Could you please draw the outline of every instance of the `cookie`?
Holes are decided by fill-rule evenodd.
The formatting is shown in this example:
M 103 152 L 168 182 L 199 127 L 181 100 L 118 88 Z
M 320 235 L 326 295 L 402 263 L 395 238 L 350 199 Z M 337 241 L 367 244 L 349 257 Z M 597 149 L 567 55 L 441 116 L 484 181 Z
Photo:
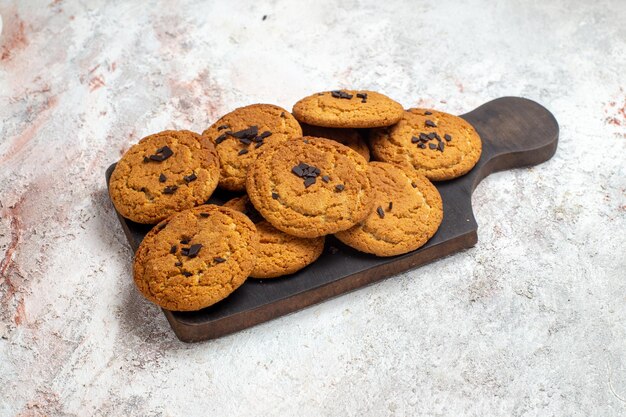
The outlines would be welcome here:
M 298 121 L 315 126 L 342 128 L 368 128 L 389 126 L 395 124 L 403 117 L 403 106 L 386 96 L 376 92 L 370 91 L 344 90 L 336 90 L 327 92 L 317 93 L 302 99 L 293 106 L 293 114 Z
M 370 161 L 370 153 L 369 148 L 357 129 L 345 128 L 347 129 L 333 128 L 327 128 L 305 124 L 301 124 L 304 136 L 320 137 L 334 140 L 354 150 L 362 156 L 366 161 Z
M 219 186 L 225 189 L 233 191 L 243 191 L 245 187 L 245 179 L 250 165 L 265 147 L 273 145 L 302 136 L 302 131 L 299 124 L 289 112 L 278 106 L 267 104 L 257 104 L 239 108 L 225 115 L 203 132 L 203 136 L 211 140 L 217 149 L 221 165 Z
M 165 131 L 145 137 L 127 151 L 116 165 L 109 182 L 109 192 L 116 210 L 124 217 L 138 223 L 154 224 L 177 212 L 202 204 L 209 198 L 217 186 L 219 178 L 219 159 L 212 143 L 193 132 L 183 131 Z
M 447 180 L 462 176 L 471 170 L 480 158 L 482 147 L 481 139 L 475 130 L 468 122 L 461 118 L 453 115 L 428 109 L 409 109 L 404 114 L 403 118 L 395 125 L 388 128 L 373 130 L 370 135 L 370 144 L 374 159 L 386 162 L 412 166 L 419 173 L 434 181 Z
M 253 269 L 258 238 L 254 224 L 244 214 L 231 209 L 214 205 L 202 205 L 176 214 L 154 227 L 145 237 L 136 254 L 134 264 L 134 280 L 138 289 L 147 299 L 168 310 L 181 311 L 192 311 L 207 307 L 225 298 L 241 285 Z
M 317 237 L 347 229 L 364 219 L 369 213 L 371 207 L 370 184 L 367 176 L 368 164 L 361 156 L 351 149 L 332 140 L 320 138 L 305 137 L 299 140 L 288 141 L 267 149 L 262 153 L 251 167 L 246 186 L 250 200 L 263 217 L 278 229 L 295 236 L 306 238 Z
M 256 258 L 256 264 L 250 275 L 251 278 L 274 278 L 294 273 L 315 261 L 323 252 L 325 237 L 320 237 L 308 239 L 296 237 L 285 233 L 275 228 L 268 222 L 264 220 L 254 207 L 247 196 L 241 196 L 224 203 L 224 207 L 228 207 L 244 213 L 255 223 L 259 239 L 259 243 Z
M 375 201 L 373 210 L 363 222 L 347 230 L 334 234 L 340 241 L 360 251 L 380 256 L 392 256 L 410 252 L 424 245 L 436 232 L 443 218 L 442 200 L 438 191 L 428 179 L 411 171 L 406 171 L 397 166 L 382 162 L 371 162 L 369 175 Z

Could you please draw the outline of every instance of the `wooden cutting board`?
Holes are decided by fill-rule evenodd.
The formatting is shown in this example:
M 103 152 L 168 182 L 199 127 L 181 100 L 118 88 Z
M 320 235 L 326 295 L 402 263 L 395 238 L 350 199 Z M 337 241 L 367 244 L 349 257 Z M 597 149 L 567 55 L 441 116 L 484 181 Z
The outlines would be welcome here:
M 553 115 L 542 106 L 530 100 L 514 97 L 504 97 L 489 102 L 468 113 L 461 116 L 475 127 L 483 141 L 482 155 L 476 166 L 466 175 L 451 181 L 435 183 L 443 199 L 444 217 L 439 230 L 422 248 L 406 254 L 389 258 L 380 258 L 358 252 L 342 244 L 331 236 L 327 238 L 325 251 L 316 262 L 295 274 L 277 279 L 261 280 L 250 279 L 226 299 L 212 306 L 196 312 L 183 312 L 163 311 L 178 338 L 185 342 L 195 342 L 215 338 L 244 329 L 342 294 L 473 246 L 477 243 L 477 225 L 472 211 L 471 194 L 480 181 L 492 172 L 543 163 L 554 155 L 557 147 L 559 127 Z M 132 250 L 136 251 L 142 239 L 151 227 L 126 220 L 117 213 Z M 218 191 L 211 199 L 218 205 L 235 195 Z M 106 171 L 107 185 L 115 164 Z

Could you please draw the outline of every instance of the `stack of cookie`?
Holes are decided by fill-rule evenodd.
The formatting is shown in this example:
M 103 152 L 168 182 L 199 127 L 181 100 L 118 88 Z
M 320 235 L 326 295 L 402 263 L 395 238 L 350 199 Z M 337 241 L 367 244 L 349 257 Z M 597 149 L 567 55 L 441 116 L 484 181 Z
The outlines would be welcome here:
M 146 235 L 135 256 L 134 279 L 142 295 L 166 309 L 184 311 L 205 308 L 225 298 L 249 278 L 274 278 L 294 273 L 315 261 L 323 252 L 325 236 L 331 234 L 349 247 L 378 256 L 393 256 L 413 251 L 425 244 L 435 233 L 443 218 L 442 199 L 432 182 L 451 179 L 465 174 L 475 165 L 481 155 L 481 141 L 473 127 L 459 117 L 429 109 L 403 109 L 400 104 L 377 92 L 339 90 L 314 94 L 297 102 L 291 113 L 275 105 L 259 104 L 239 108 L 221 118 L 200 135 L 187 131 L 167 131 L 146 137 L 127 151 L 117 165 L 110 179 L 110 194 L 117 211 L 129 220 L 147 224 L 159 223 Z M 217 187 L 232 193 L 232 199 L 221 206 L 207 203 Z

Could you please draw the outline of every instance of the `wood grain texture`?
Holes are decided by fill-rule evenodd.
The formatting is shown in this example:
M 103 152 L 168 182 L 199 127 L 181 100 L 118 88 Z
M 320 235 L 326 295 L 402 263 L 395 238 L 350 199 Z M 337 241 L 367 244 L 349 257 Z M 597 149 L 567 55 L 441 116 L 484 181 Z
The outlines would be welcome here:
M 530 100 L 514 97 L 504 97 L 489 102 L 462 116 L 476 128 L 484 144 L 480 161 L 467 175 L 450 181 L 435 183 L 443 199 L 444 218 L 439 230 L 428 243 L 416 251 L 390 258 L 380 258 L 355 251 L 329 236 L 324 254 L 313 264 L 293 275 L 279 279 L 265 280 L 249 280 L 228 298 L 208 308 L 194 312 L 175 312 L 163 310 L 172 328 L 179 339 L 186 342 L 195 342 L 219 337 L 267 321 L 383 279 L 473 246 L 477 241 L 477 226 L 471 206 L 471 194 L 480 181 L 492 172 L 537 164 L 546 161 L 556 152 L 559 128 L 554 116 L 542 106 Z M 132 249 L 136 251 L 143 237 L 151 227 L 131 222 L 118 215 Z M 211 200 L 218 204 L 233 196 L 232 195 L 218 191 Z M 107 183 L 114 166 L 113 164 L 106 172 Z

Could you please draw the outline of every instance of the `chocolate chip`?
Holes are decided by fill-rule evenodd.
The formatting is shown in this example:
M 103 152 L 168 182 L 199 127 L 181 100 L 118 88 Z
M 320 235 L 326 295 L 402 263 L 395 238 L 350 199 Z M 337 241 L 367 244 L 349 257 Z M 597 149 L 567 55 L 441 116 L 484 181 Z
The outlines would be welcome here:
M 444 137 L 445 140 L 447 141 L 451 141 L 452 139 L 452 138 L 449 134 L 445 134 Z
M 170 249 L 170 254 L 175 254 L 177 250 L 177 245 L 172 245 Z
M 272 194 L 272 198 L 276 200 L 277 198 L 278 200 L 279 196 L 277 193 L 273 192 Z
M 422 149 L 425 149 L 426 148 L 426 144 L 424 143 L 420 143 L 419 145 L 418 143 L 418 147 Z
M 144 156 L 143 161 L 145 163 L 150 162 L 150 159 L 149 158 Z
M 150 155 L 148 158 L 152 161 L 161 162 L 167 159 L 173 155 L 173 151 L 167 146 L 158 149 L 154 155 Z
M 198 254 L 201 248 L 202 248 L 202 244 L 194 244 L 190 246 L 187 256 L 191 258 L 195 258 Z
M 246 149 L 241 149 L 238 153 L 238 155 L 248 154 L 246 153 L 250 152 Z
M 299 177 L 302 177 L 304 172 L 303 170 L 302 163 L 298 165 L 297 165 L 292 168 L 292 173 L 293 173 Z
M 265 131 L 259 135 L 255 138 L 255 141 L 262 141 L 263 139 L 272 135 L 272 132 L 269 131 Z
M 306 188 L 315 183 L 316 181 L 316 177 L 320 175 L 321 171 L 319 168 L 309 165 L 301 161 L 300 163 L 292 168 L 291 172 L 295 175 L 301 178 L 305 178 L 304 184 Z
M 419 136 L 420 140 L 424 142 L 427 142 L 429 140 L 428 136 L 424 133 L 420 133 Z
M 345 188 L 346 187 L 342 184 L 337 184 L 335 187 L 336 191 L 339 191 L 340 192 L 344 190 Z
M 442 141 L 441 137 L 435 132 L 434 134 L 435 138 L 436 139 L 438 140 L 436 141 Z
M 393 202 L 389 202 L 388 209 L 388 211 L 391 211 L 393 206 Z
M 353 95 L 352 95 L 340 90 L 334 90 L 336 91 L 331 91 L 331 93 L 332 97 L 336 98 L 345 99 L 352 99 L 353 97 Z
M 436 149 L 437 147 L 437 145 L 433 143 L 430 143 L 429 146 L 430 149 Z
M 230 133 L 228 132 L 217 137 L 215 141 L 216 144 L 219 144 L 224 141 L 227 137 L 227 133 Z
M 189 183 L 196 180 L 197 178 L 195 172 L 191 172 L 193 173 L 187 176 L 184 176 L 184 180 L 188 183 Z
M 285 118 L 286 116 L 284 111 L 282 112 L 281 112 L 280 116 L 281 118 Z
M 361 103 L 366 103 L 367 97 L 367 93 L 357 93 L 356 96 L 357 97 L 362 99 Z
M 322 180 L 327 183 L 330 181 L 330 177 L 328 175 L 324 175 L 323 177 L 322 175 Z
M 429 120 L 426 120 L 425 123 L 426 126 L 431 127 L 436 127 L 436 125 L 433 121 Z
M 174 185 L 170 186 L 166 186 L 163 191 L 163 194 L 174 194 L 175 192 L 178 188 L 178 186 Z
M 305 179 L 304 184 L 305 188 L 307 188 L 312 185 L 315 184 L 316 180 L 314 177 L 309 177 Z
M 185 277 L 189 277 L 193 275 L 192 273 L 185 271 L 182 272 L 182 273 Z
M 417 143 L 420 140 L 419 137 L 414 136 L 411 138 L 411 142 L 413 143 Z
M 239 141 L 245 145 L 248 145 L 252 143 L 252 140 L 248 138 L 240 138 Z
M 432 115 L 432 112 L 428 111 L 426 111 L 425 110 L 424 115 Z
M 413 181 L 411 184 L 413 188 L 417 188 L 417 183 L 416 185 Z
M 437 137 L 435 132 L 432 132 L 428 134 L 427 137 L 432 140 L 433 139 L 435 139 Z
M 182 266 L 182 262 L 179 261 L 174 264 L 174 265 L 178 267 Z
M 217 263 L 221 263 L 226 262 L 226 259 L 225 259 L 221 257 L 215 257 L 213 260 Z
M 163 183 L 166 182 L 167 178 L 162 172 L 159 177 L 159 182 Z
M 377 208 L 377 212 L 380 218 L 384 218 L 385 216 L 384 210 L 380 206 Z
M 217 129 L 219 131 L 221 130 L 230 128 L 230 126 L 228 125 L 220 125 L 222 126 L 218 126 Z
M 190 238 L 185 237 L 179 242 L 182 244 L 188 244 L 190 242 Z
M 203 212 L 199 214 L 201 215 L 200 216 L 204 218 L 208 218 L 210 216 L 209 213 Z
M 444 150 L 444 142 L 442 141 L 443 142 L 439 142 L 439 146 L 438 147 L 441 152 L 445 151 Z
M 255 144 L 255 148 L 258 148 L 264 144 L 264 142 L 258 142 Z
M 245 129 L 235 132 L 226 132 L 230 135 L 238 139 L 246 138 L 251 139 L 257 136 L 258 132 L 258 128 L 255 124 L 254 126 L 250 126 L 249 128 Z

